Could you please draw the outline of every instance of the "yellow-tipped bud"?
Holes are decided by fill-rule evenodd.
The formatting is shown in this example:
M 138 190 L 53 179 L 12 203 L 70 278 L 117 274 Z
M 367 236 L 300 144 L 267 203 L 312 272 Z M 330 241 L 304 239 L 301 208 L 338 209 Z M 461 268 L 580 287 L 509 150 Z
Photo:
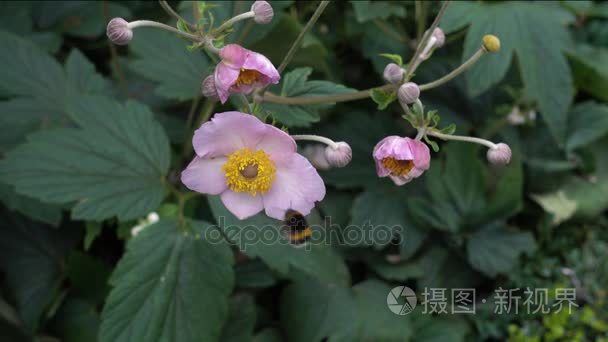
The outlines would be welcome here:
M 500 49 L 500 42 L 499 38 L 494 35 L 485 35 L 482 39 L 482 44 L 485 50 L 488 52 L 494 53 L 499 51 Z

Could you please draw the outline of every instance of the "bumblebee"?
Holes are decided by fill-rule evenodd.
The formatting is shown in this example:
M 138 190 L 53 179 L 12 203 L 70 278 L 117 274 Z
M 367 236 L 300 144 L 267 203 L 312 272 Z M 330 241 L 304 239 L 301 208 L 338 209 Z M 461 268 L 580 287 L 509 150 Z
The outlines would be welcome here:
M 286 237 L 293 246 L 297 247 L 301 247 L 305 245 L 310 241 L 312 234 L 312 230 L 308 224 L 304 216 L 300 212 L 293 210 L 289 209 L 285 215 L 284 228 L 283 232 Z

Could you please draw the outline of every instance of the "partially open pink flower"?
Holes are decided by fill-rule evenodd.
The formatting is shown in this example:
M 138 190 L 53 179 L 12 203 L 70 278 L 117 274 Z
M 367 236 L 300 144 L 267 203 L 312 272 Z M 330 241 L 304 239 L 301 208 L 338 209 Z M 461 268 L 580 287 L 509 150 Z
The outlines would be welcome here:
M 423 174 L 430 166 L 430 152 L 428 146 L 420 141 L 406 137 L 392 136 L 388 136 L 380 141 L 374 148 L 373 155 L 375 161 L 377 174 L 380 177 L 390 177 L 395 184 L 400 186 Z
M 241 220 L 252 216 L 264 209 L 268 216 L 282 220 L 287 210 L 292 209 L 300 212 L 304 215 L 309 214 L 316 202 L 322 200 L 325 195 L 325 186 L 320 176 L 308 160 L 296 152 L 296 144 L 293 138 L 282 130 L 262 122 L 254 116 L 233 111 L 216 114 L 211 121 L 204 123 L 194 134 L 193 145 L 197 155 L 181 174 L 182 183 L 191 190 L 212 195 L 219 195 L 226 208 Z
M 246 49 L 236 44 L 230 44 L 223 47 L 220 51 L 221 62 L 216 67 L 214 76 L 218 95 L 222 103 L 225 103 L 231 93 L 242 93 L 247 94 L 257 88 L 261 88 L 271 84 L 277 84 L 280 79 L 280 75 L 270 60 L 263 55 Z

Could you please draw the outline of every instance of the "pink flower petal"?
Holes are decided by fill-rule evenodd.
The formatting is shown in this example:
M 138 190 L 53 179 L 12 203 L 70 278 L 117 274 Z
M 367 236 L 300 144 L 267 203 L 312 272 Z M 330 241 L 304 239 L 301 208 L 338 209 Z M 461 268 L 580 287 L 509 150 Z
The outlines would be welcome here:
M 400 160 L 413 160 L 414 157 L 409 147 L 409 143 L 412 139 L 408 138 L 404 138 L 397 136 L 388 136 L 380 141 L 375 147 L 374 150 L 373 155 L 376 160 L 381 160 L 385 158 L 390 157 Z
M 226 156 L 239 149 L 245 148 L 249 148 L 253 149 L 264 137 L 268 131 L 267 126 L 254 116 L 239 112 L 234 111 L 230 112 L 217 113 L 211 120 L 203 124 L 200 128 L 195 131 L 193 139 L 193 146 L 198 156 L 208 158 L 212 158 L 220 156 Z
M 279 162 L 282 158 L 280 155 L 296 153 L 297 147 L 295 140 L 287 133 L 271 125 L 266 125 L 267 130 L 264 136 L 257 144 L 255 148 L 263 150 L 268 153 L 275 162 Z
M 214 75 L 214 79 L 217 92 L 219 98 L 221 103 L 225 103 L 229 97 L 231 88 L 235 83 L 238 78 L 241 69 L 235 68 L 231 68 L 226 63 L 221 62 L 217 64 Z
M 416 168 L 420 169 L 424 171 L 430 167 L 430 162 L 431 158 L 430 155 L 430 151 L 427 145 L 420 141 L 412 140 L 410 143 L 410 148 L 414 156 L 413 160 Z
M 195 157 L 181 174 L 181 180 L 184 185 L 191 190 L 201 193 L 216 195 L 224 192 L 227 188 L 227 186 L 222 166 L 227 160 L 227 158 L 222 157 L 211 159 L 204 159 L 199 157 Z
M 221 199 L 226 208 L 239 219 L 242 220 L 255 215 L 261 211 L 264 207 L 262 197 L 258 195 L 257 196 L 253 196 L 245 192 L 235 192 L 228 190 L 221 194 Z
M 269 59 L 263 55 L 249 50 L 249 54 L 242 67 L 245 69 L 255 70 L 265 76 L 265 80 L 262 80 L 266 85 L 270 83 L 276 84 L 280 81 L 280 76 L 277 70 Z
M 221 49 L 219 53 L 221 59 L 232 68 L 239 70 L 243 67 L 248 57 L 252 52 L 248 50 L 237 44 L 228 44 Z
M 395 185 L 400 186 L 401 186 L 411 181 L 413 178 L 408 175 L 404 176 L 398 176 L 390 175 L 389 178 L 393 181 Z
M 281 220 L 283 219 L 287 209 L 292 209 L 298 211 L 304 215 L 308 215 L 314 206 L 316 201 L 321 201 L 325 195 L 325 186 L 321 178 L 315 169 L 306 158 L 298 154 L 293 154 L 290 161 L 281 166 L 277 166 L 276 177 L 270 190 L 263 195 L 265 211 L 268 216 Z

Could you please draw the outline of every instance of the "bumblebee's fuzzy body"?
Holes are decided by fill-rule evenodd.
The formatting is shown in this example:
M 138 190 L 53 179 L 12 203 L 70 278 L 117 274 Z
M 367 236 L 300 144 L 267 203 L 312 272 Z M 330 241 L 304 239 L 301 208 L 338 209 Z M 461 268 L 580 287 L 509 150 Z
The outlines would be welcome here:
M 287 238 L 291 244 L 297 247 L 303 246 L 311 240 L 312 231 L 305 218 L 302 214 L 297 211 L 293 210 L 287 210 L 285 217 L 285 228 L 284 232 Z

